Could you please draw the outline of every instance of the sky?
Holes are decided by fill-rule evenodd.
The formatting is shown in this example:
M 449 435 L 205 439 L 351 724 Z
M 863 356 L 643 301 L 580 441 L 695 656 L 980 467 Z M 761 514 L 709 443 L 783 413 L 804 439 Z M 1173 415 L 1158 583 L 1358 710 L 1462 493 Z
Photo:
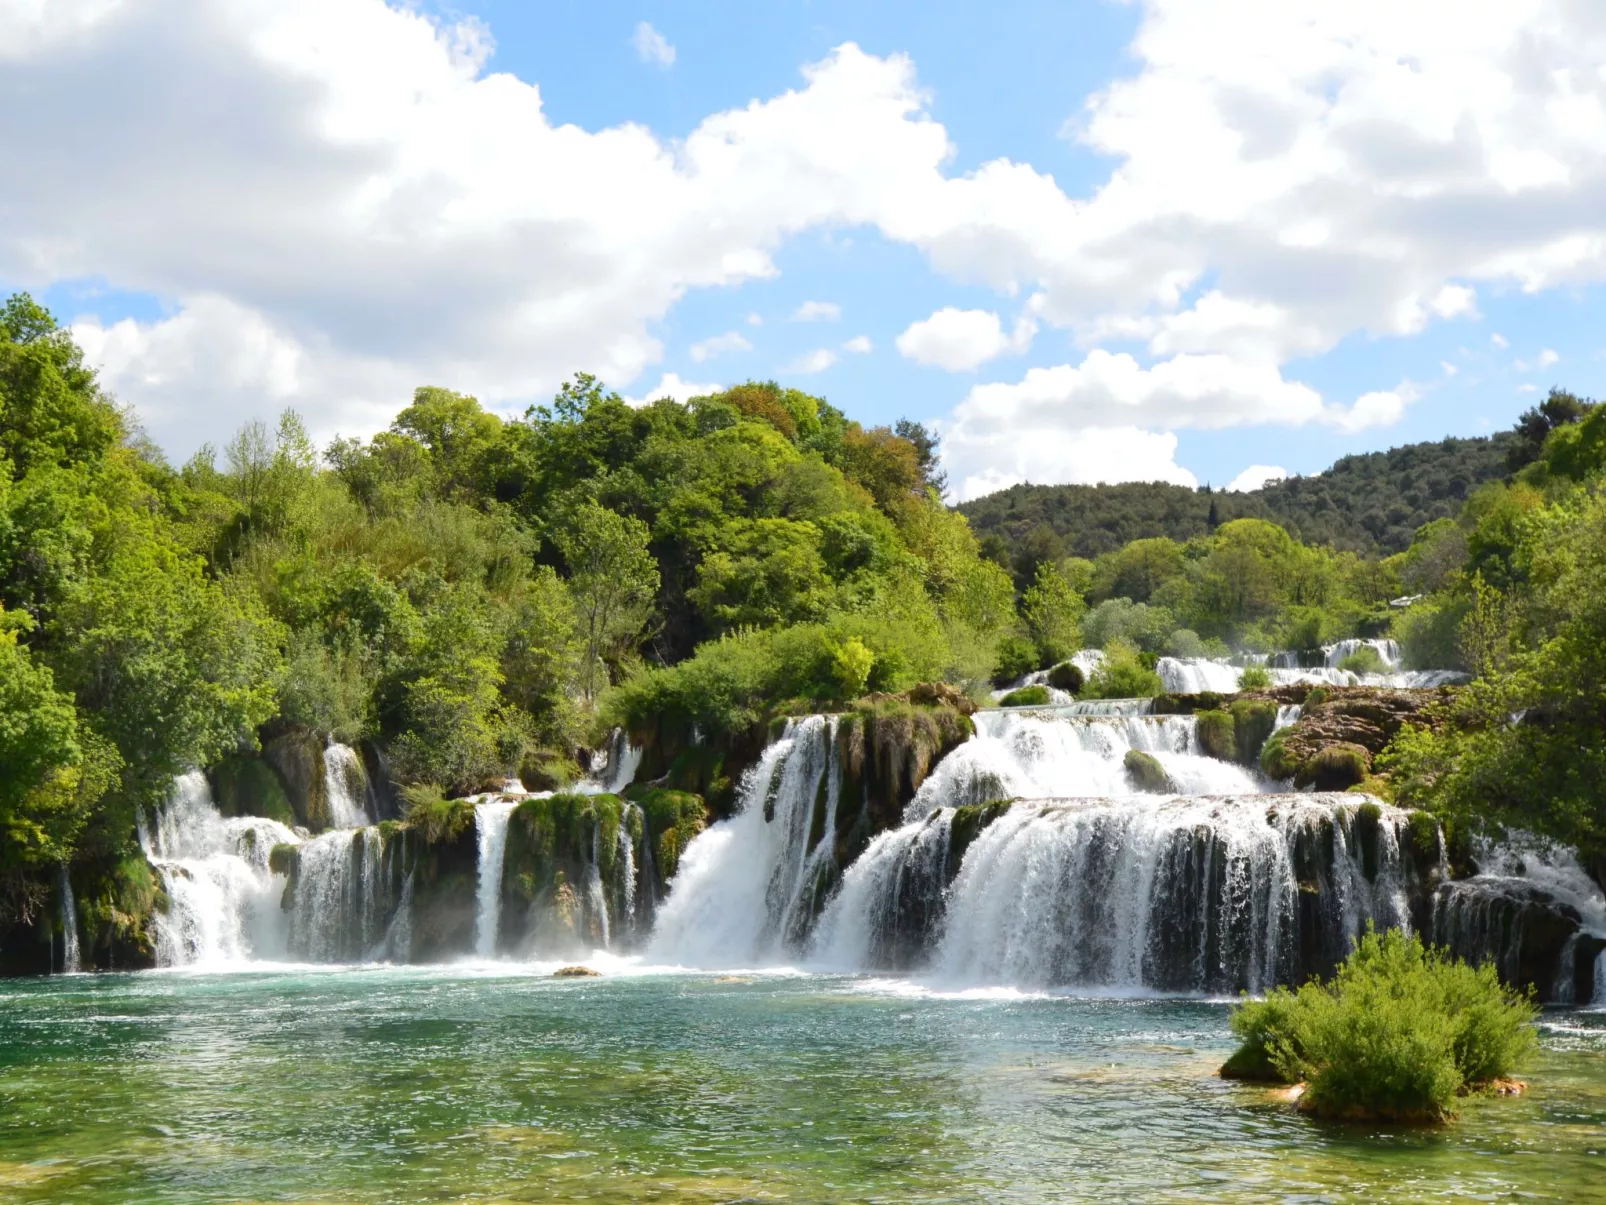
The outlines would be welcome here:
M 1343 454 L 1504 428 L 1555 385 L 1595 397 L 1606 391 L 1606 6 L 1592 0 L 1108 0 L 648 2 L 492 0 L 0 0 L 0 291 L 30 290 L 71 328 L 104 383 L 175 462 L 293 406 L 320 439 L 379 431 L 423 383 L 455 388 L 512 417 L 585 370 L 636 402 L 768 378 L 821 395 L 867 425 L 917 418 L 938 431 L 954 501 L 1013 484 L 1149 480 L 1240 488 L 1325 468 Z

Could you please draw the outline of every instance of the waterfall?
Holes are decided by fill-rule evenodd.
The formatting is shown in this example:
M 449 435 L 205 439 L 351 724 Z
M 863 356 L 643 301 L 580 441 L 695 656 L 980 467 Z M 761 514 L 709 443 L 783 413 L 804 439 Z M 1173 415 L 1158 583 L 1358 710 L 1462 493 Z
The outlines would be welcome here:
M 1443 883 L 1433 897 L 1431 919 L 1432 939 L 1471 961 L 1493 961 L 1507 982 L 1537 984 L 1551 1000 L 1570 1003 L 1602 1002 L 1599 961 L 1606 956 L 1606 898 L 1569 849 L 1548 844 L 1528 834 L 1512 833 L 1505 841 L 1480 848 L 1475 855 L 1478 873 L 1469 878 Z
M 349 746 L 332 742 L 324 750 L 324 784 L 328 809 L 332 827 L 339 829 L 357 829 L 369 825 L 372 821 L 367 807 L 368 783 L 367 776 L 359 755 Z
M 949 872 L 953 809 L 943 808 L 920 821 L 878 835 L 845 874 L 840 888 L 822 913 L 810 950 L 811 959 L 826 967 L 851 971 L 867 968 L 902 970 L 917 966 L 942 915 Z
M 1196 658 L 1161 657 L 1156 664 L 1156 670 L 1166 691 L 1170 693 L 1200 693 L 1205 692 L 1230 693 L 1239 690 L 1240 669 L 1224 660 Z
M 477 843 L 477 886 L 475 932 L 475 952 L 479 957 L 489 958 L 495 956 L 500 918 L 502 873 L 509 821 L 518 803 L 498 800 L 476 803 L 474 812 Z
M 615 728 L 611 734 L 607 748 L 600 763 L 594 760 L 590 772 L 574 789 L 579 794 L 618 794 L 633 782 L 644 751 L 631 743 L 623 729 Z
M 269 855 L 275 845 L 299 843 L 299 837 L 277 821 L 252 817 L 224 819 L 214 806 L 205 776 L 196 770 L 176 778 L 169 800 L 151 816 L 140 816 L 139 840 L 161 881 L 169 906 L 153 918 L 158 966 L 203 964 L 282 956 L 286 948 L 286 928 L 279 902 L 287 880 L 269 870 Z
M 1391 639 L 1346 639 L 1324 647 L 1325 665 L 1329 668 L 1337 668 L 1342 661 L 1358 652 L 1363 648 L 1370 648 L 1376 652 L 1388 670 L 1398 669 L 1402 659 L 1398 643 Z
M 813 918 L 820 876 L 830 868 L 833 850 L 827 835 L 835 831 L 842 772 L 836 757 L 836 717 L 812 716 L 787 721 L 782 736 L 768 747 L 742 782 L 737 813 L 699 835 L 684 852 L 672 891 L 659 912 L 648 955 L 653 959 L 702 966 L 742 966 L 779 958 L 805 934 Z
M 978 836 L 950 888 L 940 940 L 931 960 L 937 978 L 958 983 L 1001 982 L 1024 986 L 1233 993 L 1293 981 L 1340 959 L 1367 922 L 1409 929 L 1410 919 L 1399 836 L 1407 814 L 1387 807 L 1373 830 L 1356 820 L 1362 801 L 1341 795 L 1262 798 L 1061 799 L 1018 803 Z
M 984 712 L 975 715 L 976 735 L 941 761 L 906 808 L 906 820 L 918 820 L 939 807 L 981 803 L 993 799 L 1060 796 L 1131 796 L 1138 793 L 1129 781 L 1123 756 L 1134 749 L 1155 756 L 1182 794 L 1252 795 L 1269 787 L 1247 767 L 1204 756 L 1198 745 L 1194 716 L 1079 717 L 1045 713 Z
M 75 901 L 66 866 L 62 864 L 58 869 L 58 892 L 60 911 L 60 920 L 63 936 L 63 973 L 77 973 L 82 970 L 78 925 Z

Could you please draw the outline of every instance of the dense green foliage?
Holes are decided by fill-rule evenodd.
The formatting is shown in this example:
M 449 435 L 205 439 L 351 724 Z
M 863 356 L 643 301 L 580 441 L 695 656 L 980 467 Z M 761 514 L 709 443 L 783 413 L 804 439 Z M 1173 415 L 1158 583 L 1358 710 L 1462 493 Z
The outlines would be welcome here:
M 1090 559 L 1154 537 L 1181 543 L 1210 534 L 1220 524 L 1239 518 L 1260 518 L 1277 523 L 1302 541 L 1375 556 L 1401 552 L 1424 524 L 1456 515 L 1471 490 L 1506 473 L 1509 459 L 1521 460 L 1525 436 L 1503 433 L 1490 438 L 1451 439 L 1341 458 L 1324 473 L 1274 482 L 1249 494 L 1199 490 L 1159 482 L 1112 485 L 1020 485 L 959 505 L 989 549 L 1002 563 L 1029 568 L 1039 560 L 1073 556 Z
M 1381 760 L 1401 801 L 1430 809 L 1461 832 L 1527 829 L 1575 845 L 1599 875 L 1606 866 L 1606 488 L 1606 407 L 1589 407 L 1559 394 L 1561 405 L 1550 408 L 1565 419 L 1550 427 L 1536 457 L 1510 482 L 1488 486 L 1471 499 L 1454 533 L 1426 528 L 1407 556 L 1436 557 L 1437 590 L 1411 611 L 1424 617 L 1406 626 L 1406 635 L 1420 646 L 1453 646 L 1459 661 L 1478 676 L 1448 706 L 1438 725 L 1403 731 Z
M 1492 964 L 1473 968 L 1392 929 L 1381 935 L 1370 930 L 1328 984 L 1309 983 L 1296 992 L 1276 988 L 1264 1001 L 1247 1001 L 1235 1010 L 1230 1025 L 1242 1044 L 1222 1070 L 1227 1076 L 1307 1084 L 1302 1104 L 1321 1117 L 1437 1122 L 1453 1115 L 1456 1094 L 1484 1088 L 1515 1071 L 1538 1044 L 1532 1023 L 1538 1008 L 1502 987 Z

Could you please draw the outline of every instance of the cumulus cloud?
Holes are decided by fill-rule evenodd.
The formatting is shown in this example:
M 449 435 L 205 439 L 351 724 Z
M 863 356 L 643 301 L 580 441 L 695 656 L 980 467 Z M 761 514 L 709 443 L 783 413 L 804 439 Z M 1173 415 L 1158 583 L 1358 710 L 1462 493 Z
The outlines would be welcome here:
M 842 308 L 836 303 L 812 300 L 808 300 L 799 305 L 792 315 L 792 319 L 799 322 L 832 321 L 839 320 Z
M 860 335 L 852 338 L 843 343 L 842 351 L 852 354 L 870 354 L 874 348 L 872 340 L 866 335 Z
M 648 22 L 642 21 L 637 25 L 632 38 L 632 44 L 642 62 L 668 68 L 674 64 L 676 57 L 675 47 Z
M 626 397 L 624 401 L 633 406 L 642 406 L 658 400 L 667 398 L 682 402 L 694 397 L 705 396 L 721 392 L 725 386 L 715 383 L 697 383 L 684 381 L 674 372 L 663 373 L 658 385 L 640 398 Z
M 1483 287 L 1535 290 L 1606 278 L 1606 89 L 1606 7 L 1567 0 L 1423 0 L 1418 4 L 1148 0 L 1131 51 L 1132 73 L 1091 97 L 1066 133 L 1111 164 L 1107 179 L 1081 197 L 1030 165 L 998 159 L 956 175 L 947 131 L 931 117 L 912 62 L 843 46 L 805 69 L 799 87 L 707 118 L 672 145 L 636 123 L 594 131 L 550 121 L 538 86 L 485 68 L 493 45 L 488 28 L 374 0 L 57 0 L 0 7 L 0 275 L 30 285 L 87 277 L 165 300 L 175 317 L 98 329 L 125 398 L 168 415 L 152 432 L 178 449 L 281 397 L 341 425 L 361 423 L 375 397 L 397 406 L 413 383 L 444 382 L 516 406 L 583 368 L 628 387 L 662 359 L 653 327 L 686 292 L 774 276 L 773 252 L 800 232 L 864 227 L 921 251 L 940 275 L 1033 300 L 1031 320 L 1063 329 L 1084 348 L 1119 337 L 1154 361 L 1133 366 L 1160 381 L 1140 404 L 1113 401 L 1092 425 L 1080 400 L 1074 433 L 1173 422 L 1184 410 L 1199 427 L 1238 421 L 1380 423 L 1410 400 L 1388 389 L 1335 409 L 1281 370 L 1358 332 L 1407 336 L 1434 322 L 1472 319 Z
M 1523 360 L 1514 361 L 1514 367 L 1520 372 L 1544 371 L 1559 362 L 1560 356 L 1555 350 L 1547 348 L 1542 350 L 1533 361 Z
M 783 371 L 798 375 L 814 375 L 825 371 L 837 363 L 840 356 L 833 349 L 821 348 L 806 352 L 788 364 Z
M 1289 475 L 1286 469 L 1279 466 L 1251 465 L 1238 474 L 1225 488 L 1230 492 L 1251 492 L 1259 489 L 1271 482 L 1286 479 Z
M 1036 331 L 1036 324 L 1025 315 L 1018 321 L 1013 335 L 1006 335 L 998 314 L 982 310 L 963 310 L 953 307 L 943 307 L 925 319 L 912 323 L 895 341 L 901 355 L 919 363 L 957 372 L 973 370 L 989 360 L 1010 351 L 1021 352 L 1029 346 Z
M 1078 365 L 1030 369 L 1020 381 L 973 386 L 943 429 L 942 452 L 963 497 L 972 497 L 975 482 L 989 480 L 989 467 L 1013 480 L 1070 481 L 1180 480 L 1189 474 L 1171 461 L 1176 445 L 1109 437 L 1108 430 L 1215 429 L 1253 425 L 1328 424 L 1348 433 L 1397 421 L 1416 391 L 1408 384 L 1363 395 L 1349 405 L 1329 403 L 1307 385 L 1284 379 L 1275 365 L 1238 362 L 1227 356 L 1180 355 L 1146 368 L 1131 354 L 1094 350 Z M 1100 465 L 1080 454 L 1093 430 L 1107 433 L 1097 437 L 1116 459 Z
M 692 344 L 688 350 L 692 360 L 699 363 L 725 353 L 752 350 L 752 344 L 738 332 L 732 331 Z

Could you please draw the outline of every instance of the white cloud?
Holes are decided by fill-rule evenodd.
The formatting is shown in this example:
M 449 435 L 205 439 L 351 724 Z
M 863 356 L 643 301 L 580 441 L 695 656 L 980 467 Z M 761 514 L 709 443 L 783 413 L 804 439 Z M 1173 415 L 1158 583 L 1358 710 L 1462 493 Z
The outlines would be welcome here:
M 1174 462 L 1178 436 L 1125 427 L 1065 429 L 1051 427 L 1032 431 L 1024 438 L 1012 438 L 1006 433 L 996 433 L 986 442 L 969 441 L 962 447 L 944 439 L 943 454 L 957 500 L 972 499 L 1022 482 L 1095 484 L 1134 481 L 1162 481 L 1194 488 L 1198 483 L 1194 475 Z
M 763 325 L 763 319 L 761 315 L 755 312 L 747 314 L 746 321 L 749 326 L 758 327 Z
M 866 335 L 860 335 L 852 338 L 843 343 L 842 350 L 851 354 L 870 354 L 874 348 L 872 340 Z
M 993 383 L 973 386 L 943 428 L 942 454 L 964 498 L 974 496 L 975 483 L 1003 478 L 1041 482 L 1072 481 L 1179 480 L 1192 475 L 1174 464 L 1175 436 L 1166 433 L 1167 446 L 1136 438 L 1137 433 L 1161 437 L 1155 429 L 1217 429 L 1254 425 L 1328 424 L 1348 433 L 1397 421 L 1417 391 L 1406 382 L 1392 390 L 1366 393 L 1349 406 L 1325 402 L 1310 386 L 1284 379 L 1275 365 L 1246 363 L 1223 356 L 1181 355 L 1146 368 L 1130 355 L 1094 350 L 1080 365 L 1030 369 L 1018 383 Z M 1093 445 L 1124 449 L 1124 459 L 1096 468 L 1082 453 Z M 1108 434 L 1112 428 L 1127 432 L 1118 439 Z
M 1508 349 L 1510 345 L 1508 340 L 1497 331 L 1491 335 L 1490 342 L 1493 347 L 1498 350 L 1503 350 Z
M 835 351 L 825 348 L 820 348 L 805 353 L 785 367 L 784 372 L 800 375 L 812 375 L 825 371 L 837 363 L 839 357 Z
M 724 390 L 724 385 L 712 383 L 695 383 L 682 380 L 677 374 L 671 372 L 663 374 L 658 385 L 639 399 L 630 397 L 624 398 L 630 405 L 639 407 L 660 399 L 669 398 L 683 402 L 691 398 L 718 393 Z
M 1530 383 L 1526 383 L 1518 386 L 1517 391 L 1520 394 L 1530 394 L 1538 392 L 1538 386 Z
M 1446 377 L 1456 376 L 1459 371 L 1458 366 L 1447 360 L 1441 360 L 1440 363 L 1441 370 Z
M 1285 480 L 1289 475 L 1287 470 L 1279 466 L 1251 465 L 1238 474 L 1225 488 L 1229 492 L 1251 492 L 1259 489 L 1271 482 Z
M 1035 323 L 1025 315 L 1018 321 L 1014 336 L 1005 335 L 998 314 L 987 311 L 944 307 L 925 319 L 912 323 L 895 341 L 902 356 L 922 364 L 940 367 L 953 372 L 969 371 L 1007 351 L 1026 351 L 1036 331 Z
M 493 45 L 487 28 L 373 0 L 60 0 L 0 6 L 0 276 L 27 286 L 87 277 L 163 299 L 176 317 L 101 333 L 125 399 L 168 416 L 151 427 L 177 450 L 281 396 L 345 426 L 424 380 L 452 384 L 494 404 L 521 405 L 580 368 L 627 387 L 662 359 L 654 326 L 685 293 L 775 275 L 774 252 L 798 234 L 865 227 L 922 251 L 939 274 L 1033 300 L 1031 320 L 1063 328 L 1084 346 L 1112 337 L 1145 342 L 1158 380 L 1195 358 L 1189 375 L 1260 381 L 1307 421 L 1380 422 L 1406 400 L 1391 390 L 1336 411 L 1281 377 L 1282 366 L 1360 332 L 1408 336 L 1432 322 L 1475 317 L 1477 290 L 1587 284 L 1606 278 L 1606 106 L 1606 7 L 1569 0 L 1421 0 L 1419 4 L 1147 0 L 1131 51 L 1132 73 L 1090 98 L 1068 133 L 1112 165 L 1099 187 L 1075 197 L 1033 166 L 997 159 L 963 174 L 906 57 L 877 58 L 847 44 L 806 70 L 798 88 L 708 117 L 673 144 L 634 124 L 593 131 L 549 121 L 538 87 L 485 67 Z M 1167 422 L 1178 406 L 1111 404 L 1077 431 Z M 1240 413 L 1240 389 L 1204 393 L 1187 411 Z M 1253 421 L 1289 421 L 1261 405 Z
M 809 300 L 799 305 L 792 315 L 792 320 L 801 322 L 824 321 L 837 321 L 841 314 L 841 308 L 837 303 Z
M 752 350 L 752 344 L 738 332 L 731 331 L 693 344 L 688 348 L 692 361 L 700 363 L 724 353 Z
M 1552 366 L 1559 362 L 1560 355 L 1552 349 L 1547 349 L 1542 350 L 1537 360 L 1537 369 L 1543 370 Z
M 643 21 L 637 25 L 632 38 L 632 44 L 642 62 L 652 64 L 665 68 L 672 66 L 676 58 L 676 49 L 649 22 Z

